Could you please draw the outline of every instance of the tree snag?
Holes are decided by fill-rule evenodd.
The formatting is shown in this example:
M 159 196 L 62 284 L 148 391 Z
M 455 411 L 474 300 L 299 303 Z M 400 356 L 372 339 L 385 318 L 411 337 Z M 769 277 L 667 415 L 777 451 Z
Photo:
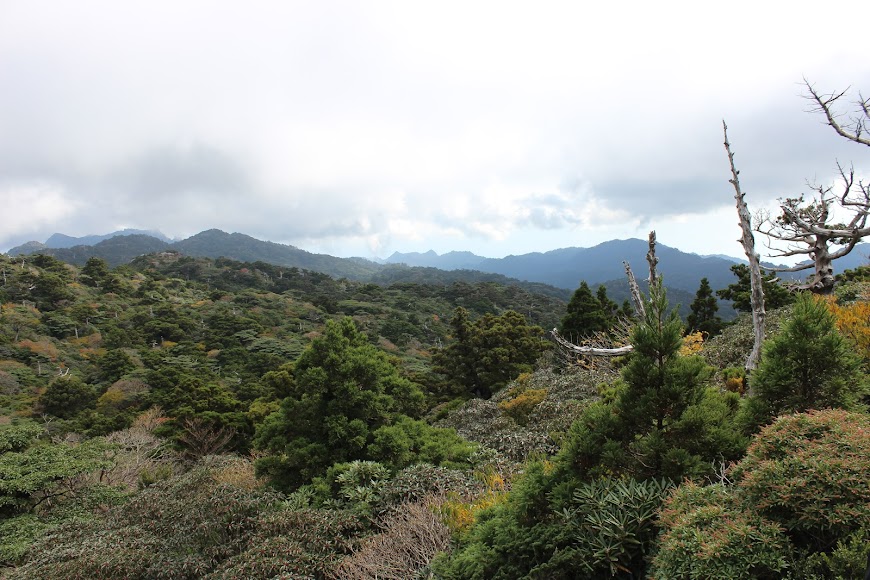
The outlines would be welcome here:
M 759 254 L 755 250 L 755 245 L 750 213 L 739 183 L 739 171 L 735 168 L 734 156 L 731 150 L 727 135 L 727 126 L 723 119 L 724 146 L 728 156 L 732 177 L 729 181 L 735 189 L 735 196 L 737 211 L 742 232 L 741 238 L 739 240 L 742 244 L 749 263 L 751 291 L 750 299 L 752 311 L 754 338 L 753 348 L 745 363 L 745 368 L 748 372 L 755 369 L 760 358 L 761 348 L 765 332 L 765 310 Z
M 785 242 L 785 249 L 777 249 L 768 244 L 768 248 L 775 252 L 772 257 L 806 256 L 809 260 L 792 267 L 772 268 L 774 272 L 794 272 L 813 269 L 814 273 L 807 283 L 797 287 L 821 294 L 828 294 L 834 289 L 833 261 L 850 253 L 861 239 L 870 235 L 870 228 L 867 223 L 870 212 L 870 184 L 856 178 L 853 166 L 847 168 L 837 162 L 840 190 L 835 192 L 835 186 L 807 185 L 812 190 L 811 199 L 805 200 L 804 195 L 780 200 L 781 213 L 777 216 L 764 215 L 755 230 L 770 239 Z M 821 94 L 805 79 L 803 80 L 809 94 L 805 97 L 813 103 L 811 111 L 824 113 L 828 123 L 837 134 L 854 143 L 870 146 L 867 133 L 870 122 L 870 100 L 859 95 L 855 113 L 845 122 L 840 121 L 843 115 L 834 109 L 838 102 L 847 92 Z M 839 223 L 834 215 L 837 210 L 849 223 Z

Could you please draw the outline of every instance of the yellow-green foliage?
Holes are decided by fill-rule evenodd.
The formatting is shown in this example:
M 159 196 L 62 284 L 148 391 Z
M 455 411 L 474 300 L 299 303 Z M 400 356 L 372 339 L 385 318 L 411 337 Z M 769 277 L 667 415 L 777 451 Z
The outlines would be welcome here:
M 722 376 L 724 380 L 726 390 L 730 392 L 735 392 L 742 395 L 745 390 L 745 370 L 737 367 L 727 367 L 722 372 Z
M 510 399 L 500 402 L 498 406 L 505 414 L 512 418 L 520 425 L 525 425 L 528 421 L 529 415 L 536 406 L 547 397 L 547 389 L 529 389 L 521 392 L 516 396 Z
M 836 325 L 839 331 L 856 345 L 858 354 L 862 357 L 865 366 L 870 366 L 870 301 L 864 300 L 841 306 L 833 301 L 828 301 L 828 306 L 834 316 Z M 870 299 L 870 295 L 865 297 Z
M 452 534 L 460 534 L 468 530 L 475 521 L 477 514 L 485 509 L 505 502 L 507 498 L 506 483 L 501 474 L 494 472 L 480 475 L 486 487 L 486 491 L 470 501 L 456 494 L 450 494 L 444 503 L 437 508 L 444 524 L 450 529 Z
M 705 333 L 700 331 L 686 335 L 683 339 L 683 342 L 678 352 L 680 356 L 691 356 L 700 353 L 703 349 L 704 345 Z

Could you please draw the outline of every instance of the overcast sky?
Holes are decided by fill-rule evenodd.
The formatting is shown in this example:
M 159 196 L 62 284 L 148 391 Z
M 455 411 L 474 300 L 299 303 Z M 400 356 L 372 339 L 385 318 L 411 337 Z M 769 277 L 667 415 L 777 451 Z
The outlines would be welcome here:
M 57 232 L 78 236 L 129 228 L 156 229 L 179 239 L 212 227 L 340 256 L 386 257 L 395 251 L 466 250 L 492 257 L 600 243 L 613 238 L 641 237 L 656 228 L 660 242 L 691 252 L 742 255 L 720 123 L 725 119 L 751 209 L 806 191 L 805 181 L 832 181 L 838 159 L 870 174 L 867 149 L 845 142 L 808 109 L 801 80 L 806 77 L 823 93 L 852 87 L 870 94 L 870 57 L 864 32 L 870 15 L 868 0 L 816 2 L 651 2 L 295 1 L 76 1 L 0 0 L 0 251 Z

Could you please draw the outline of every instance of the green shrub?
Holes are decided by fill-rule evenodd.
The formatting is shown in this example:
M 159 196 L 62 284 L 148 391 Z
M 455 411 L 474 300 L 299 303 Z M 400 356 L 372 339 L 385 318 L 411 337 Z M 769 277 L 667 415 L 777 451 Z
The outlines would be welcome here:
M 661 513 L 662 534 L 659 539 L 657 552 L 653 560 L 651 576 L 657 580 L 688 579 L 707 580 L 770 579 L 782 578 L 788 562 L 790 549 L 789 542 L 777 525 L 765 520 L 756 512 L 736 506 L 730 489 L 721 484 L 701 486 L 688 482 L 676 489 L 666 501 Z
M 750 446 L 744 459 L 731 472 L 745 504 L 786 529 L 797 547 L 818 551 L 826 551 L 870 520 L 870 419 L 867 415 L 839 410 L 824 410 L 780 417 L 771 425 L 762 430 Z

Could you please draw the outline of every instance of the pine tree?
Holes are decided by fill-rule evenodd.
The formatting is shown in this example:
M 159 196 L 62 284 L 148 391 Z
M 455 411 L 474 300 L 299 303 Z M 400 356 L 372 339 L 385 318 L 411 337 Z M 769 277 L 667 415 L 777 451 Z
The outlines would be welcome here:
M 736 457 L 742 445 L 740 436 L 728 428 L 736 407 L 737 395 L 705 389 L 705 380 L 710 371 L 701 358 L 679 356 L 683 327 L 676 311 L 667 312 L 668 304 L 664 289 L 660 283 L 652 284 L 644 318 L 635 325 L 630 340 L 634 348 L 622 373 L 622 378 L 606 398 L 592 404 L 571 427 L 559 459 L 560 469 L 584 481 L 605 475 L 622 474 L 637 478 L 667 477 L 679 480 L 684 477 L 703 475 L 717 456 Z
M 691 312 L 687 318 L 687 324 L 689 332 L 703 332 L 712 337 L 721 331 L 723 324 L 722 319 L 715 314 L 718 312 L 718 305 L 707 278 L 702 278 L 700 286 L 690 307 Z

